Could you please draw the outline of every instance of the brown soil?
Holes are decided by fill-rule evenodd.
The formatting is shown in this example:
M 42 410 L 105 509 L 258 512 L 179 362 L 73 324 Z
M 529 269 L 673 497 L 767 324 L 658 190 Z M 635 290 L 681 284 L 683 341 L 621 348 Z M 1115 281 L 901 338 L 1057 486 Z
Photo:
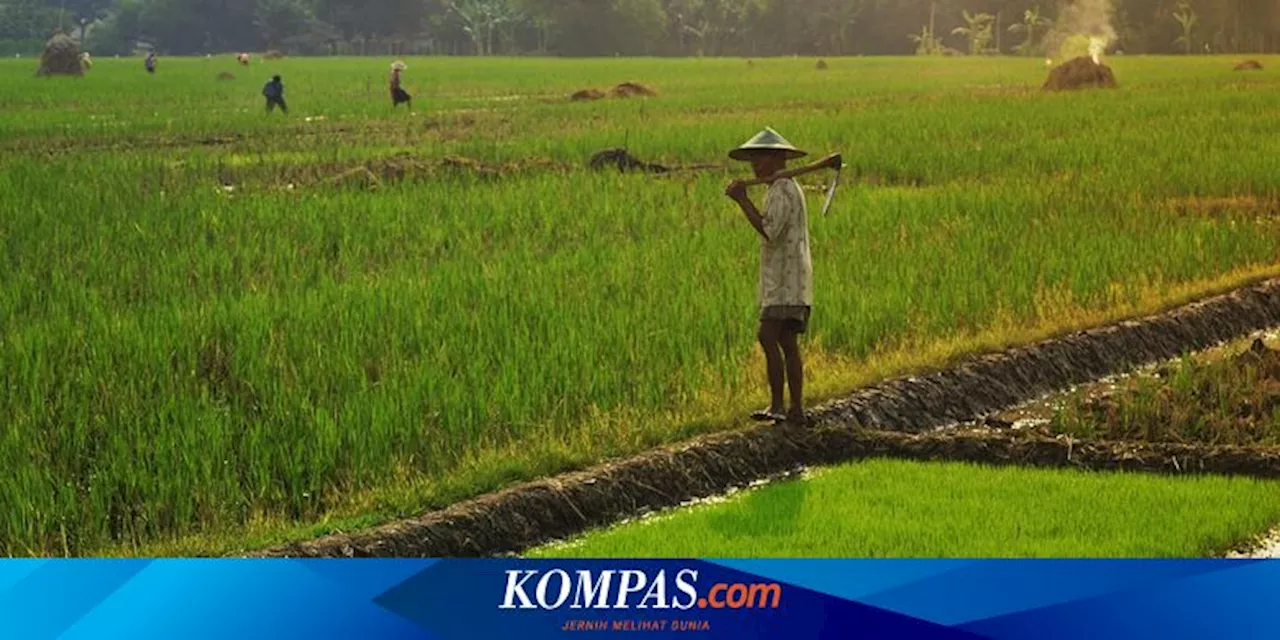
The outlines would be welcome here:
M 618 85 L 612 89 L 612 95 L 619 98 L 642 97 L 655 97 L 658 95 L 656 91 L 642 84 L 630 82 L 625 82 Z
M 364 166 L 358 166 L 339 173 L 325 182 L 330 186 L 354 187 L 373 190 L 382 187 L 382 180 L 371 170 Z
M 227 81 L 235 79 L 235 75 L 231 73 L 227 72 L 222 72 L 217 75 L 217 80 L 222 81 Z
M 37 71 L 37 76 L 67 75 L 74 76 L 82 76 L 84 71 L 80 56 L 79 48 L 76 42 L 65 34 L 59 32 L 52 36 L 47 42 L 41 58 L 40 66 Z
M 672 169 L 660 164 L 645 162 L 633 156 L 624 147 L 599 151 L 593 154 L 588 163 L 590 168 L 597 171 L 609 168 L 613 168 L 621 172 L 632 171 L 644 171 L 656 173 L 667 173 Z
M 474 159 L 454 156 L 437 159 L 421 158 L 406 153 L 394 156 L 371 159 L 357 166 L 342 166 L 330 164 L 267 166 L 237 173 L 225 169 L 220 172 L 219 179 L 222 184 L 240 184 L 246 182 L 257 182 L 270 185 L 297 187 L 310 185 L 341 186 L 376 189 L 388 184 L 408 180 L 423 180 L 437 178 L 446 174 L 453 176 L 463 174 L 488 179 L 498 179 L 514 175 L 542 171 L 566 171 L 570 168 L 547 158 L 532 158 L 506 163 L 488 163 Z
M 705 437 L 583 471 L 527 483 L 418 517 L 360 533 L 331 535 L 315 541 L 275 548 L 254 555 L 274 557 L 415 556 L 435 557 L 482 556 L 514 552 L 649 511 L 708 497 L 804 466 L 835 464 L 864 458 L 879 457 L 1176 473 L 1240 474 L 1268 478 L 1280 477 L 1280 449 L 1151 443 L 1083 442 L 1040 435 L 979 430 L 920 433 L 990 413 L 1062 388 L 1092 380 L 1145 363 L 1167 359 L 1280 323 L 1280 280 L 1272 280 L 1157 315 L 973 359 L 952 369 L 919 377 L 901 378 L 866 388 L 815 413 L 812 427 L 771 426 Z
M 1052 438 L 1034 434 L 1002 433 L 976 430 L 913 435 L 890 432 L 868 432 L 853 440 L 854 453 L 858 458 L 883 457 L 927 461 L 961 461 L 987 464 L 1041 467 L 1072 467 L 1094 470 L 1143 472 L 1169 474 L 1207 474 L 1264 478 L 1280 478 L 1280 447 L 1243 447 L 1164 443 L 1143 443 L 1108 441 L 1081 441 L 1063 437 Z
M 1076 57 L 1051 70 L 1050 75 L 1042 87 L 1045 91 L 1057 91 L 1102 88 L 1116 88 L 1117 84 L 1112 69 L 1104 64 L 1096 64 L 1090 57 Z
M 203 146 L 216 146 L 233 144 L 237 142 L 241 139 L 239 135 L 232 135 L 230 136 L 209 136 L 197 139 L 194 143 Z
M 1242 214 L 1269 217 L 1280 216 L 1280 197 L 1262 197 L 1251 195 L 1238 195 L 1222 197 L 1187 197 L 1168 200 L 1168 205 L 1176 212 L 1183 215 L 1218 217 Z
M 286 56 L 283 52 L 276 50 L 269 50 L 263 54 L 263 58 L 267 60 L 275 60 L 284 58 Z
M 1262 70 L 1263 68 L 1262 64 L 1255 60 L 1246 60 L 1235 65 L 1234 70 L 1237 71 Z
M 583 89 L 574 93 L 569 97 L 573 101 L 591 101 L 603 99 L 607 97 L 607 94 L 597 89 Z
M 1250 348 L 1234 357 L 1233 362 L 1240 365 L 1248 365 L 1258 367 L 1265 371 L 1269 380 L 1280 380 L 1280 351 L 1269 348 L 1261 338 L 1257 338 L 1251 344 Z

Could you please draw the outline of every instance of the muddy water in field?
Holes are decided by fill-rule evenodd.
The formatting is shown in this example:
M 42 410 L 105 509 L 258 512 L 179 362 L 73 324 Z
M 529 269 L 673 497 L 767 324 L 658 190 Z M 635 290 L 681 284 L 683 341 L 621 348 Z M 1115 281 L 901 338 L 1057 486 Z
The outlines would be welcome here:
M 1228 553 L 1225 557 L 1229 559 L 1280 559 L 1280 527 L 1276 527 L 1244 549 Z

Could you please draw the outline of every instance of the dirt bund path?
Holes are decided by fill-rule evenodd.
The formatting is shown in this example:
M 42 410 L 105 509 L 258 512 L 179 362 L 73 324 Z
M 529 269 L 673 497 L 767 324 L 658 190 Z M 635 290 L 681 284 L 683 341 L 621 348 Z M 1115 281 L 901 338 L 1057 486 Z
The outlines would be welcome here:
M 1202 473 L 1280 478 L 1280 449 L 1118 442 L 1081 442 L 1021 433 L 937 430 L 1055 392 L 1143 365 L 1202 350 L 1259 330 L 1280 326 L 1280 279 L 1273 279 L 1155 315 L 969 360 L 953 368 L 923 376 L 894 379 L 858 391 L 817 411 L 813 427 L 765 426 L 737 432 L 714 434 L 580 471 L 525 483 L 417 517 L 350 534 L 338 534 L 257 552 L 252 557 L 482 557 L 516 552 L 651 511 L 675 506 L 809 466 L 828 465 L 875 457 L 1183 474 Z

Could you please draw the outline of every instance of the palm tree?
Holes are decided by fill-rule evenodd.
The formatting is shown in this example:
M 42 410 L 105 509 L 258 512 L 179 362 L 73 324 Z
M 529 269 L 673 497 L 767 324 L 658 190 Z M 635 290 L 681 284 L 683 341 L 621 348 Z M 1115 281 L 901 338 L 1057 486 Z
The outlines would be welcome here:
M 1043 27 L 1046 32 L 1052 23 L 1049 19 L 1041 15 L 1039 6 L 1037 5 L 1025 11 L 1023 22 L 1010 25 L 1008 30 L 1012 33 L 1026 33 L 1026 38 L 1022 43 L 1014 47 L 1015 51 L 1026 56 L 1034 55 L 1034 50 L 1038 43 L 1036 39 L 1037 31 Z
M 525 19 L 523 11 L 504 0 L 452 0 L 447 7 L 463 20 L 463 29 L 472 40 L 477 56 L 493 55 L 495 34 L 501 36 L 501 30 L 505 27 L 511 27 Z
M 970 44 L 970 55 L 980 55 L 987 52 L 987 45 L 992 41 L 992 24 L 995 19 L 993 15 L 985 13 L 971 14 L 966 10 L 962 10 L 966 26 L 954 28 L 952 34 L 961 35 L 968 39 Z
M 917 44 L 915 53 L 918 55 L 940 55 L 942 51 L 941 41 L 934 37 L 929 25 L 923 25 L 919 34 L 909 34 L 907 37 Z
M 1187 1 L 1183 1 L 1178 4 L 1178 9 L 1173 15 L 1174 19 L 1178 21 L 1182 29 L 1182 35 L 1174 41 L 1175 45 L 1182 44 L 1184 47 L 1184 52 L 1189 55 L 1192 48 L 1192 33 L 1194 28 L 1198 22 L 1198 16 Z

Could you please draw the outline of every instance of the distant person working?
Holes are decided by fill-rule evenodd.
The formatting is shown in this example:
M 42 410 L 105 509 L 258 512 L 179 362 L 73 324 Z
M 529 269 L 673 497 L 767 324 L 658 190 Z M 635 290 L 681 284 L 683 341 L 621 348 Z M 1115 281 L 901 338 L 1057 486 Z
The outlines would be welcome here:
M 262 93 L 266 100 L 266 109 L 268 113 L 272 112 L 276 106 L 279 106 L 282 112 L 288 114 L 288 109 L 284 97 L 284 88 L 280 75 L 275 75 L 263 88 Z
M 396 61 L 392 66 L 392 71 L 390 79 L 390 92 L 394 108 L 403 103 L 412 109 L 412 97 L 403 89 L 401 72 L 408 67 L 402 62 Z

